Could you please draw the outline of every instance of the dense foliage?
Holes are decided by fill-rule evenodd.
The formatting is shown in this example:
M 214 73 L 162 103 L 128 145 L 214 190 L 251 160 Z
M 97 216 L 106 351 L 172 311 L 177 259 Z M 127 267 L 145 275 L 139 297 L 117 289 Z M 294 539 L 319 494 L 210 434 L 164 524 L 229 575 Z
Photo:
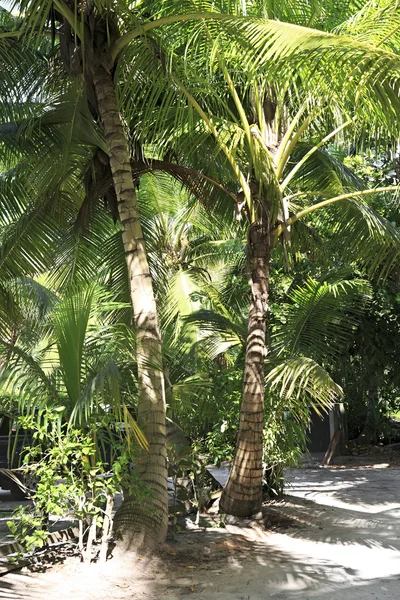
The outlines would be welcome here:
M 116 535 L 129 547 L 138 532 L 150 543 L 163 541 L 167 525 L 167 451 L 170 474 L 204 482 L 206 462 L 234 461 L 231 475 L 221 500 L 224 511 L 248 516 L 261 506 L 261 481 L 269 495 L 281 492 L 284 467 L 297 461 L 305 449 L 311 413 L 330 410 L 334 402 L 345 401 L 351 435 L 367 434 L 368 442 L 384 439 L 385 414 L 397 412 L 400 402 L 398 363 L 400 233 L 397 195 L 399 180 L 399 7 L 391 2 L 184 2 L 98 2 L 81 6 L 66 0 L 20 0 L 13 13 L 0 11 L 0 331 L 1 409 L 46 441 L 43 457 L 34 445 L 27 454 L 40 483 L 33 495 L 37 521 L 20 521 L 28 545 L 42 544 L 46 533 L 29 534 L 47 512 L 62 513 L 68 506 L 88 527 L 90 541 L 103 518 L 104 502 L 124 483 L 124 502 L 116 517 Z M 192 505 L 200 506 L 200 491 L 192 484 Z M 107 446 L 113 459 L 96 453 Z M 66 469 L 56 469 L 62 455 Z M 55 485 L 62 474 L 64 486 Z

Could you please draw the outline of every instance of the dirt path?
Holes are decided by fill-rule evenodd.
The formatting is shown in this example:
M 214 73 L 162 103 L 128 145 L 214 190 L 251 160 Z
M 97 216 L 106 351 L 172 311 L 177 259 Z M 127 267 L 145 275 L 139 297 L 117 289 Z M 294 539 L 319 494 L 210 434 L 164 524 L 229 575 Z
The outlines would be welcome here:
M 263 521 L 227 525 L 226 529 L 209 529 L 200 532 L 188 531 L 178 535 L 177 540 L 167 545 L 160 559 L 150 562 L 140 556 L 128 564 L 111 560 L 102 570 L 97 564 L 88 569 L 74 562 L 38 574 L 14 573 L 0 579 L 0 599 L 37 600 L 50 597 L 65 600 L 145 599 L 150 600 L 263 600 L 271 598 L 278 600 L 398 600 L 400 596 L 400 468 L 372 468 L 372 464 L 360 468 L 298 469 L 289 472 L 290 487 L 285 501 L 265 508 Z

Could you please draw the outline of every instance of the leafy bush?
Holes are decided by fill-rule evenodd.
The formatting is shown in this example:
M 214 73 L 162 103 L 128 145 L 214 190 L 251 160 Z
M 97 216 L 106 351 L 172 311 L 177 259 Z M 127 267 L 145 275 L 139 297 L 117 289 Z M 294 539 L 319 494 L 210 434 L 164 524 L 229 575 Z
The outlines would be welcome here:
M 284 483 L 284 468 L 291 465 L 296 465 L 304 452 L 306 444 L 306 432 L 308 424 L 308 410 L 303 408 L 301 412 L 292 407 L 292 410 L 287 410 L 287 403 L 283 402 L 281 398 L 270 396 L 266 400 L 264 435 L 264 490 L 269 496 L 274 497 L 282 494 Z
M 101 539 L 100 557 L 105 559 L 112 528 L 112 512 L 115 494 L 121 487 L 132 488 L 133 477 L 131 471 L 133 456 L 133 448 L 119 434 L 107 435 L 101 444 L 99 439 L 102 430 L 110 427 L 110 421 L 105 417 L 101 423 L 93 423 L 84 430 L 70 426 L 61 420 L 61 412 L 45 410 L 39 419 L 29 416 L 19 417 L 19 423 L 25 431 L 32 432 L 32 445 L 25 449 L 23 461 L 23 473 L 25 480 L 35 481 L 34 489 L 28 489 L 33 505 L 21 507 L 14 513 L 15 520 L 8 523 L 9 529 L 16 539 L 28 550 L 41 547 L 46 544 L 49 533 L 48 518 L 50 514 L 60 518 L 68 516 L 79 522 L 79 549 L 84 559 L 90 561 L 92 557 L 92 545 L 100 535 Z

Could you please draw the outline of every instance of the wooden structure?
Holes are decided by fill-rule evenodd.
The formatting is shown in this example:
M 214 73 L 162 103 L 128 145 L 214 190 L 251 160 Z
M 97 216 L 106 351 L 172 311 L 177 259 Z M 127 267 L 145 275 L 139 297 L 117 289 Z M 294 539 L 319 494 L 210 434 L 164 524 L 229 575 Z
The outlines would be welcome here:
M 311 414 L 310 427 L 308 434 L 309 440 L 307 444 L 308 451 L 312 453 L 325 453 L 326 457 L 324 460 L 328 460 L 327 452 L 330 453 L 328 465 L 335 454 L 341 454 L 345 452 L 347 441 L 346 415 L 343 403 L 335 403 L 331 410 L 327 414 L 319 415 L 313 410 Z

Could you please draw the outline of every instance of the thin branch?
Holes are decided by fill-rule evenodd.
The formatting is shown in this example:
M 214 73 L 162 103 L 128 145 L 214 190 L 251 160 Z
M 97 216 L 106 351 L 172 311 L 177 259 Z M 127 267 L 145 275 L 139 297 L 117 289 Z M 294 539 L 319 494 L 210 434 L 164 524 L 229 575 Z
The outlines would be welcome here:
M 74 12 L 61 0 L 53 0 L 58 12 L 60 12 L 63 16 L 68 22 L 71 26 L 75 33 L 80 37 L 78 29 L 76 26 L 76 16 Z
M 143 161 L 133 161 L 131 162 L 135 178 L 135 170 L 136 166 L 143 167 L 143 171 L 155 171 L 157 170 L 164 171 L 175 176 L 177 175 L 179 181 L 179 173 L 183 172 L 198 178 L 206 180 L 216 187 L 220 189 L 234 200 L 235 204 L 237 201 L 237 196 L 217 181 L 194 168 L 181 165 L 162 160 L 152 159 L 147 162 Z
M 398 25 L 393 29 L 381 40 L 377 43 L 376 42 L 375 47 L 378 47 L 385 43 L 389 38 L 400 30 L 400 25 Z
M 292 135 L 307 107 L 306 103 L 303 103 L 302 105 L 292 120 L 287 129 L 281 141 L 278 149 L 275 155 L 275 160 L 277 165 L 279 165 L 281 161 L 282 157 L 285 152 L 286 147 L 289 142 Z
M 266 123 L 265 115 L 257 83 L 253 86 L 254 96 L 254 100 L 256 107 L 257 116 L 262 137 L 266 139 L 267 124 Z
M 271 231 L 271 235 L 277 236 L 281 235 L 283 231 L 302 218 L 320 209 L 340 201 L 355 198 L 362 197 L 378 193 L 395 191 L 400 192 L 400 186 L 387 186 L 371 189 L 358 191 L 337 196 L 320 202 L 300 211 Z
M 307 152 L 303 158 L 299 161 L 281 184 L 281 191 L 283 192 L 294 176 L 301 168 L 304 164 L 317 150 L 338 133 L 351 124 L 355 122 L 353 117 L 341 125 L 331 132 L 326 136 L 317 144 Z
M 250 152 L 252 151 L 252 138 L 249 121 L 248 121 L 245 110 L 242 104 L 231 77 L 226 66 L 225 62 L 221 56 L 220 52 L 216 51 L 216 55 L 220 66 L 222 70 L 227 84 L 239 115 L 244 130 L 248 141 Z
M 295 125 L 288 130 L 289 136 L 286 142 L 283 139 L 282 146 L 279 150 L 275 159 L 277 167 L 277 177 L 279 180 L 281 176 L 288 160 L 299 139 L 310 124 L 314 116 L 309 115 L 303 122 L 298 129 L 291 139 L 289 139 L 292 132 L 294 132 L 294 128 L 297 123 L 295 120 Z
M 252 204 L 251 192 L 247 180 L 234 159 L 226 144 L 220 140 L 220 136 L 210 117 L 208 116 L 195 99 L 180 81 L 171 73 L 171 78 L 185 96 L 196 111 L 200 116 L 206 126 L 213 135 L 219 146 L 224 153 L 235 174 L 236 175 L 245 195 L 250 211 Z
M 25 33 L 20 30 L 15 30 L 17 31 L 9 31 L 0 33 L 0 39 L 9 38 L 9 37 L 18 38 L 20 37 Z

